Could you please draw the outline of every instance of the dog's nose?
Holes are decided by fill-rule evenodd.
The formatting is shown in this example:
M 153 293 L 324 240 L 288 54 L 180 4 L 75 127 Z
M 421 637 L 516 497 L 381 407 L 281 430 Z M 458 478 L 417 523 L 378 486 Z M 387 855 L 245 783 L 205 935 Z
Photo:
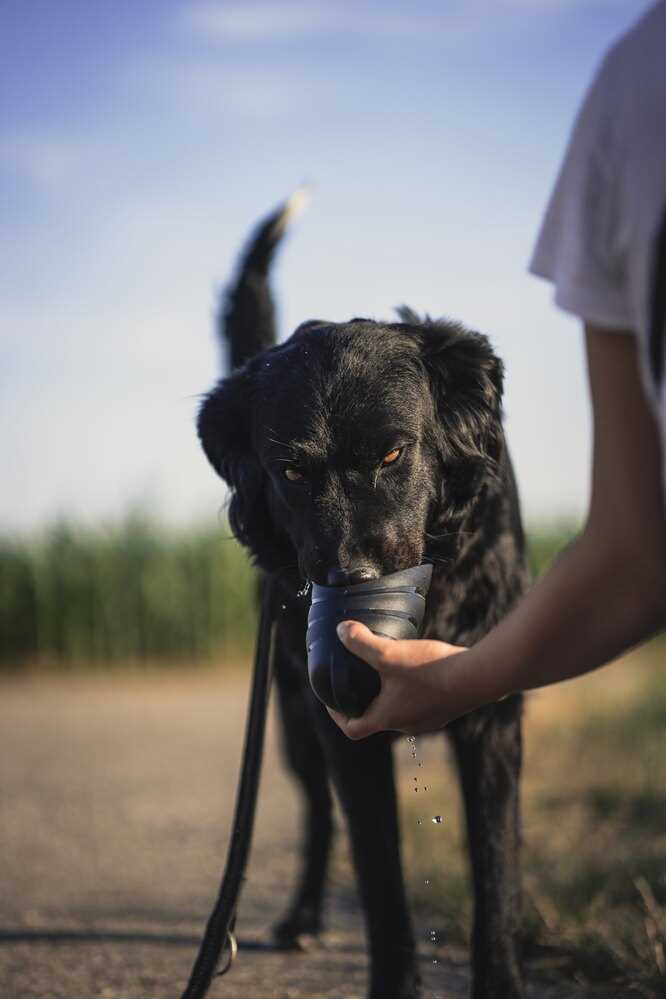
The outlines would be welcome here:
M 327 569 L 327 586 L 346 586 L 353 585 L 368 581 L 377 577 L 377 573 L 368 566 L 349 567 L 348 568 L 334 567 Z

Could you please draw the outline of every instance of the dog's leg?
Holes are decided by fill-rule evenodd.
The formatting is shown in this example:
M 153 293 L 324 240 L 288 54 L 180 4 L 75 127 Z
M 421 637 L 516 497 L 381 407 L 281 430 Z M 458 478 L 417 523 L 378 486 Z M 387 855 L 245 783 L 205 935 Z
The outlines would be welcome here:
M 319 705 L 320 726 L 333 777 L 346 817 L 351 837 L 353 857 L 368 934 L 371 964 L 370 999 L 415 999 L 420 993 L 413 932 L 408 910 L 400 857 L 399 832 L 392 750 L 389 738 L 380 735 L 358 742 L 347 740 Z
M 278 644 L 276 664 L 276 677 L 285 754 L 291 770 L 301 787 L 305 798 L 305 824 L 303 848 L 303 864 L 297 886 L 284 916 L 274 927 L 274 938 L 279 947 L 300 949 L 307 945 L 307 938 L 315 936 L 322 930 L 322 911 L 328 862 L 333 833 L 332 802 L 326 761 L 307 700 L 312 695 L 304 686 L 305 665 L 298 671 Z
M 519 999 L 523 994 L 519 950 L 519 935 L 521 918 L 519 785 L 521 754 L 520 698 L 513 698 L 496 705 L 484 720 L 477 719 L 474 715 L 451 727 L 461 779 L 466 813 L 475 903 L 472 943 L 473 999 Z

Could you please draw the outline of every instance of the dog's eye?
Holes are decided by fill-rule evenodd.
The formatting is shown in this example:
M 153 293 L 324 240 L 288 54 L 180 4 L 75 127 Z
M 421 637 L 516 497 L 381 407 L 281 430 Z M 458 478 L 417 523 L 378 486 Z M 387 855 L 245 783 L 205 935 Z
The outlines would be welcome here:
M 284 470 L 284 475 L 288 481 L 293 482 L 299 481 L 303 480 L 304 476 L 297 468 L 289 467 Z
M 399 457 L 401 453 L 402 449 L 400 448 L 395 448 L 388 452 L 384 457 L 382 462 L 382 466 L 386 466 L 391 464 L 395 462 Z

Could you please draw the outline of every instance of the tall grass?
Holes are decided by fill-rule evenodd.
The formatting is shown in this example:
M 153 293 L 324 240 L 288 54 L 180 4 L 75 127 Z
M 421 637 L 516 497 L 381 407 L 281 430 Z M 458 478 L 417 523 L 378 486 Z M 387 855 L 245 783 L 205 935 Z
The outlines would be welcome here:
M 56 666 L 178 659 L 207 660 L 224 646 L 249 646 L 253 641 L 256 619 L 253 571 L 243 550 L 230 538 L 227 526 L 212 522 L 188 529 L 165 528 L 146 515 L 132 514 L 116 525 L 87 528 L 64 520 L 28 537 L 0 536 L 0 669 L 7 671 L 27 662 Z M 534 532 L 531 536 L 531 562 L 537 574 L 573 532 L 561 527 Z
M 145 516 L 132 515 L 112 527 L 85 528 L 63 521 L 29 538 L 0 537 L 0 668 L 6 670 L 26 661 L 55 665 L 192 658 L 205 659 L 224 646 L 250 643 L 255 629 L 255 603 L 253 599 L 253 572 L 247 558 L 225 528 L 215 523 L 187 529 L 164 528 Z

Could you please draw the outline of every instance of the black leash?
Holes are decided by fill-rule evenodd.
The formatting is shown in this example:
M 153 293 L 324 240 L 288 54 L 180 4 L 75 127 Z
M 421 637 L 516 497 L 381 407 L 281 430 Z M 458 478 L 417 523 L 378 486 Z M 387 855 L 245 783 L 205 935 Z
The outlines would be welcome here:
M 274 660 L 274 599 L 275 583 L 266 577 L 262 586 L 261 613 L 248 715 L 246 726 L 241 774 L 237 792 L 233 829 L 224 872 L 217 900 L 208 921 L 204 936 L 186 988 L 180 999 L 204 999 L 214 977 L 228 971 L 236 954 L 237 946 L 233 932 L 239 895 L 251 842 L 263 750 L 265 724 Z M 228 951 L 225 966 L 217 970 L 225 946 Z

